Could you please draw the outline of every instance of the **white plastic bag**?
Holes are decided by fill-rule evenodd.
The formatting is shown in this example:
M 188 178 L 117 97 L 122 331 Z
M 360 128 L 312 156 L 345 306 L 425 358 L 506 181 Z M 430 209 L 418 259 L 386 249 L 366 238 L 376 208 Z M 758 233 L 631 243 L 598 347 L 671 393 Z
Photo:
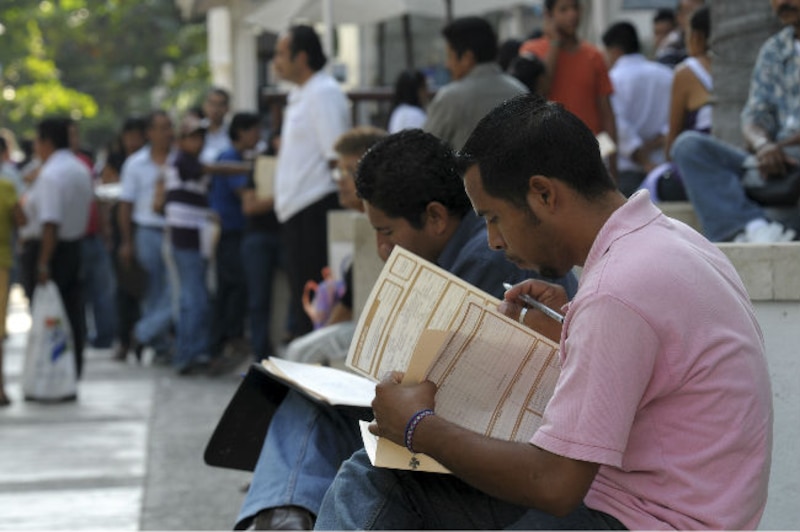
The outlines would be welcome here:
M 57 286 L 50 281 L 43 285 L 38 285 L 35 290 L 31 307 L 32 317 L 32 324 L 27 341 L 23 374 L 23 392 L 26 400 L 55 401 L 73 399 L 77 393 L 77 384 L 74 346 L 72 332 Z

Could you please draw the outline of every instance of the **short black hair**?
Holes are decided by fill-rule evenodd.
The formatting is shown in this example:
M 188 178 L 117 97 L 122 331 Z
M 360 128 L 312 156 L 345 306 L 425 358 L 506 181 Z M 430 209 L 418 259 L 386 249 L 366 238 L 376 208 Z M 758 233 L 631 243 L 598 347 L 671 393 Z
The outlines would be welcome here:
M 618 48 L 622 50 L 624 54 L 635 54 L 640 52 L 641 48 L 637 30 L 632 23 L 626 21 L 622 21 L 613 24 L 603 33 L 602 40 L 606 48 Z
M 507 71 L 513 59 L 519 56 L 519 50 L 524 41 L 516 38 L 508 38 L 498 46 L 497 61 L 502 71 Z
M 136 131 L 145 132 L 147 128 L 147 124 L 146 119 L 139 117 L 135 116 L 133 117 L 128 117 L 124 122 L 121 129 L 121 132 Z
M 526 93 L 516 96 L 497 106 L 479 122 L 458 157 L 462 173 L 474 165 L 479 165 L 483 186 L 489 195 L 506 200 L 521 208 L 527 208 L 526 197 L 531 176 L 540 175 L 559 180 L 586 198 L 597 197 L 617 188 L 609 173 L 601 156 L 597 139 L 590 129 L 577 117 L 558 103 L 549 102 L 537 94 Z
M 653 18 L 653 23 L 664 22 L 669 22 L 676 25 L 676 19 L 674 10 L 670 8 L 662 8 L 657 10 Z
M 70 147 L 69 136 L 69 128 L 73 121 L 66 117 L 50 117 L 42 120 L 37 127 L 37 135 L 40 140 L 46 140 L 50 142 L 56 150 L 61 149 L 66 149 Z
M 230 95 L 229 91 L 221 87 L 216 87 L 216 86 L 209 89 L 207 93 L 206 97 L 213 94 L 223 97 L 226 106 L 230 104 Z
M 420 71 L 415 69 L 407 69 L 400 73 L 395 82 L 392 103 L 392 109 L 402 104 L 406 104 L 418 107 L 422 107 L 419 97 L 419 92 L 420 88 L 427 87 L 427 81 L 424 74 Z
M 236 141 L 239 140 L 239 136 L 242 131 L 251 129 L 255 126 L 260 124 L 261 120 L 258 114 L 250 112 L 240 112 L 233 115 L 231 120 L 228 131 L 229 136 L 232 141 Z
M 293 58 L 300 52 L 306 52 L 308 59 L 308 66 L 314 71 L 318 71 L 322 69 L 327 62 L 327 58 L 324 53 L 320 39 L 317 33 L 311 26 L 305 25 L 296 25 L 289 28 L 290 42 L 290 57 Z
M 474 55 L 477 63 L 495 62 L 497 54 L 497 38 L 494 30 L 487 20 L 479 17 L 470 16 L 456 19 L 445 26 L 442 31 L 442 35 L 459 58 L 467 51 L 471 51 Z
M 0 136 L 0 153 L 5 153 L 8 149 L 8 144 L 6 140 L 3 136 Z
M 511 61 L 508 69 L 508 73 L 526 85 L 531 92 L 536 92 L 540 77 L 545 73 L 546 69 L 544 62 L 535 55 L 527 53 L 516 57 Z
M 706 40 L 710 40 L 711 36 L 711 23 L 710 10 L 708 6 L 705 5 L 700 7 L 693 12 L 690 18 L 689 25 L 692 31 L 705 35 Z
M 552 12 L 552 11 L 555 7 L 558 1 L 559 0 L 545 0 L 545 11 L 548 12 Z M 580 7 L 580 0 L 576 0 L 576 4 Z
M 359 197 L 386 213 L 389 217 L 406 219 L 412 227 L 419 229 L 424 226 L 424 214 L 428 205 L 435 201 L 445 206 L 450 214 L 463 218 L 472 208 L 462 182 L 455 154 L 448 144 L 435 136 L 420 129 L 407 129 L 385 137 L 366 152 L 359 163 L 355 178 L 356 189 Z

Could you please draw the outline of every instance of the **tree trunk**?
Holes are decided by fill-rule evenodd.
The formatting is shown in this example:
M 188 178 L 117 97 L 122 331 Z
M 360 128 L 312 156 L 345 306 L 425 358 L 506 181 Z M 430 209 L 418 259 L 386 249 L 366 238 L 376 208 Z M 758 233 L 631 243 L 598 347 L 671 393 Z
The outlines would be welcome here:
M 715 102 L 713 114 L 713 132 L 715 136 L 725 141 L 738 146 L 744 145 L 740 124 L 740 114 L 748 95 L 751 73 L 761 46 L 768 38 L 779 30 L 780 26 L 770 7 L 769 2 L 748 0 L 711 0 L 710 4 L 712 27 L 711 33 L 712 67 Z

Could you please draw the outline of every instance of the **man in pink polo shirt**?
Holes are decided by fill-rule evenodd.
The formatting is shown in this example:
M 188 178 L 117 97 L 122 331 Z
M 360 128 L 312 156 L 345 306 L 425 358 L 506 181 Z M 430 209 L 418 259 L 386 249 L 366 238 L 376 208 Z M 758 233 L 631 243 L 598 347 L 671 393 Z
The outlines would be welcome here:
M 528 444 L 488 439 L 434 415 L 418 416 L 419 412 L 435 408 L 433 383 L 401 387 L 395 374 L 378 385 L 371 432 L 433 457 L 455 474 L 447 476 L 373 468 L 362 451 L 355 454 L 343 465 L 325 498 L 316 524 L 319 529 L 420 529 L 424 528 L 487 529 L 756 529 L 765 507 L 771 455 L 772 423 L 771 391 L 761 332 L 743 284 L 729 260 L 711 243 L 687 226 L 664 216 L 642 191 L 627 200 L 617 191 L 603 164 L 593 133 L 574 115 L 536 95 L 522 95 L 502 104 L 481 121 L 464 147 L 465 187 L 475 210 L 486 220 L 490 247 L 504 252 L 510 261 L 549 276 L 563 275 L 577 265 L 583 268 L 578 292 L 569 304 L 562 289 L 540 281 L 526 281 L 507 291 L 501 311 L 561 341 L 561 375 L 540 427 Z M 523 313 L 517 302 L 523 293 L 565 314 L 564 328 L 534 307 Z

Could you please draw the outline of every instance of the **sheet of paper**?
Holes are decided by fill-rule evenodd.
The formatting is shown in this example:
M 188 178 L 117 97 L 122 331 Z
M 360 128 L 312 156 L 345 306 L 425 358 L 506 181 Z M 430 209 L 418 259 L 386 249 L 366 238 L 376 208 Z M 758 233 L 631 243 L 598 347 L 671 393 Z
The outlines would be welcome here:
M 378 381 L 389 371 L 406 368 L 422 331 L 428 329 L 451 330 L 460 316 L 462 307 L 469 302 L 496 309 L 499 303 L 497 299 L 444 270 L 395 245 L 393 251 L 383 268 L 362 311 L 357 329 L 349 350 L 346 365 L 356 372 Z
M 311 395 L 332 405 L 342 405 L 370 407 L 374 397 L 375 383 L 368 379 L 336 368 L 300 363 L 274 357 L 262 361 L 263 366 L 272 373 L 303 388 Z
M 256 187 L 256 196 L 261 199 L 274 197 L 274 179 L 277 160 L 276 156 L 260 155 L 255 160 L 253 179 Z
M 399 248 L 394 249 L 374 288 L 358 326 L 347 365 L 376 379 L 390 369 L 406 371 L 404 383 L 430 380 L 437 385 L 436 414 L 469 430 L 494 438 L 512 441 L 528 441 L 541 424 L 544 411 L 553 392 L 559 375 L 558 345 L 497 311 L 495 299 L 436 266 Z M 375 465 L 427 471 L 444 471 L 443 467 L 428 457 L 413 456 L 406 448 L 378 439 Z

